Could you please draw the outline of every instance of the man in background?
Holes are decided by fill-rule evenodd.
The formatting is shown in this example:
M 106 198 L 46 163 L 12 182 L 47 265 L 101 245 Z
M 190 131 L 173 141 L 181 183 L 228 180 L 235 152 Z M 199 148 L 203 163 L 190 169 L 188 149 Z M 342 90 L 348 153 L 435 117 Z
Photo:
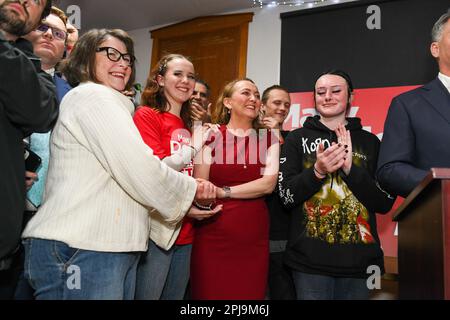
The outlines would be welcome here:
M 202 121 L 202 123 L 209 122 L 211 121 L 210 111 L 211 105 L 209 101 L 210 92 L 210 88 L 208 84 L 204 81 L 200 79 L 197 79 L 193 93 L 190 99 L 191 109 L 190 108 L 191 119 L 194 121 Z
M 0 0 L 0 204 L 0 299 L 7 299 L 11 297 L 11 277 L 10 270 L 14 255 L 18 248 L 22 224 L 25 199 L 25 174 L 23 138 L 34 132 L 45 132 L 51 128 L 57 116 L 57 107 L 54 87 L 50 77 L 40 74 L 40 61 L 26 55 L 31 52 L 31 45 L 25 40 L 18 41 L 19 37 L 28 33 L 36 27 L 42 18 L 49 14 L 52 0 Z
M 394 98 L 389 109 L 384 129 L 384 133 L 379 154 L 377 177 L 381 187 L 392 195 L 399 195 L 405 198 L 418 185 L 433 167 L 450 167 L 450 149 L 448 145 L 450 137 L 450 10 L 439 18 L 432 29 L 432 35 L 431 54 L 437 61 L 439 68 L 439 73 L 436 79 L 419 88 L 402 94 Z
M 66 51 L 66 56 L 69 56 L 75 44 L 78 40 L 79 34 L 78 29 L 69 22 L 66 23 L 67 32 Z
M 66 26 L 67 18 L 64 12 L 56 7 L 52 7 L 49 15 L 41 21 L 37 28 L 24 37 L 32 43 L 34 54 L 41 59 L 42 70 L 51 76 L 56 87 L 58 106 L 64 96 L 71 88 L 69 84 L 56 72 L 56 66 L 62 59 L 65 51 L 68 35 Z M 50 131 L 45 133 L 33 133 L 29 138 L 29 148 L 41 157 L 42 161 L 37 180 L 28 192 L 28 198 L 30 201 L 28 209 L 32 212 L 36 212 L 41 203 L 48 168 L 49 154 Z M 26 176 L 31 176 L 29 172 Z

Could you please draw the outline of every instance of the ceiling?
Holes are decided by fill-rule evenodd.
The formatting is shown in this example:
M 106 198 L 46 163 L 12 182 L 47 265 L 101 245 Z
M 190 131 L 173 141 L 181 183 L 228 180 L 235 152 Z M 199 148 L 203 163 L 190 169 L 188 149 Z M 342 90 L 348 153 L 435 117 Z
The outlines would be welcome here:
M 136 29 L 158 26 L 180 21 L 188 20 L 196 17 L 203 16 L 213 15 L 221 13 L 253 8 L 253 0 L 88 0 L 54 0 L 55 4 L 66 12 L 68 6 L 73 5 L 77 5 L 81 11 L 81 30 L 87 30 L 100 27 L 109 28 L 120 28 L 128 31 Z

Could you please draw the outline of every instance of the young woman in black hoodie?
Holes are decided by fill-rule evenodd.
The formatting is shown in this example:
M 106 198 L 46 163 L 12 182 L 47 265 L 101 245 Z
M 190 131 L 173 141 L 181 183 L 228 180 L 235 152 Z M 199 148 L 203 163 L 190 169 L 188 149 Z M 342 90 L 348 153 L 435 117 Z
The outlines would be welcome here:
M 307 119 L 302 128 L 295 130 L 289 134 L 284 144 L 280 160 L 279 192 L 284 205 L 291 210 L 291 220 L 289 240 L 285 255 L 285 262 L 292 270 L 298 299 L 366 299 L 370 296 L 367 281 L 373 266 L 384 274 L 383 254 L 377 232 L 375 212 L 385 213 L 389 211 L 393 203 L 394 199 L 380 189 L 374 177 L 380 142 L 376 136 L 362 129 L 360 118 L 346 118 L 353 95 L 353 86 L 350 78 L 344 71 L 332 70 L 321 75 L 315 83 L 314 92 L 315 106 L 319 115 Z

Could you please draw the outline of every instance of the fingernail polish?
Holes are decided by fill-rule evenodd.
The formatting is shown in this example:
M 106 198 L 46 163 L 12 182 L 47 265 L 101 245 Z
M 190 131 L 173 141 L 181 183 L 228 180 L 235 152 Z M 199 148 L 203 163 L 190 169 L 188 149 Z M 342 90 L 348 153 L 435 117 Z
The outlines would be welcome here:
M 343 145 L 340 143 L 337 145 L 340 147 Z
M 345 145 L 345 148 L 348 148 L 348 145 Z
M 346 150 L 344 151 L 347 153 L 350 151 Z

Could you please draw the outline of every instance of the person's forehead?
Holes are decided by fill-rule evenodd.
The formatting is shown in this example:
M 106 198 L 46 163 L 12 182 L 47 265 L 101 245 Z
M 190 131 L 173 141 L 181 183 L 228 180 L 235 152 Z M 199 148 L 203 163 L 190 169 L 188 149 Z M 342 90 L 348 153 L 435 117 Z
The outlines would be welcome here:
M 195 91 L 203 92 L 206 93 L 207 91 L 207 90 L 206 86 L 201 83 L 196 83 L 195 86 Z
M 269 92 L 269 96 L 278 96 L 276 97 L 283 96 L 290 96 L 288 95 L 290 94 L 285 91 L 281 89 L 274 89 Z
M 247 80 L 241 80 L 236 83 L 235 88 L 237 90 L 249 89 L 253 91 L 258 91 L 258 89 L 255 84 Z
M 177 57 L 171 60 L 167 63 L 167 67 L 172 69 L 176 69 L 185 68 L 190 70 L 188 71 L 193 71 L 194 67 L 192 63 L 188 60 L 183 58 L 179 58 Z
M 41 21 L 44 23 L 50 26 L 59 28 L 60 29 L 65 31 L 67 30 L 66 26 L 62 20 L 58 16 L 54 14 L 51 14 Z
M 448 32 L 450 32 L 450 19 L 448 19 L 446 23 L 444 25 L 444 30 Z
M 322 86 L 327 86 L 344 85 L 346 84 L 346 80 L 340 76 L 339 75 L 327 74 L 325 75 L 324 75 L 318 79 L 316 85 L 317 87 Z

